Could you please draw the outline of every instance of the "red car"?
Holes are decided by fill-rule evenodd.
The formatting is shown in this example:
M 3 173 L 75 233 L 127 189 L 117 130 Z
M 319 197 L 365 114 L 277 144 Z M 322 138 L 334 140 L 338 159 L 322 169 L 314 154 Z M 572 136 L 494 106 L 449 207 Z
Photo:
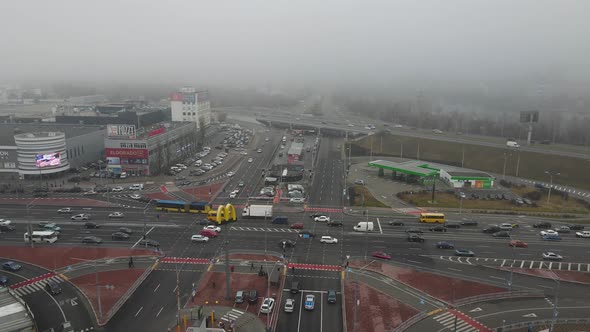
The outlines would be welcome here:
M 528 248 L 528 244 L 525 242 L 518 240 L 513 240 L 509 242 L 509 246 L 511 247 L 515 247 Z
M 383 259 L 390 260 L 391 260 L 391 256 L 388 254 L 384 252 L 378 251 L 371 253 L 372 257 Z
M 203 229 L 202 231 L 201 229 L 200 235 L 205 236 L 209 238 L 212 238 L 217 237 L 217 232 L 216 232 L 212 230 L 207 229 Z
M 290 228 L 293 229 L 303 229 L 304 226 L 303 223 L 293 223 L 295 224 L 291 224 Z

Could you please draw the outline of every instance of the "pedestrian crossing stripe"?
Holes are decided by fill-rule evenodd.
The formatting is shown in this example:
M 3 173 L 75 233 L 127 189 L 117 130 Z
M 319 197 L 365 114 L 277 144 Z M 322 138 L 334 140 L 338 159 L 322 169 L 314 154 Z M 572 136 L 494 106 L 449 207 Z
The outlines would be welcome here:
M 34 282 L 34 283 L 27 284 L 13 289 L 14 292 L 20 296 L 23 296 L 43 290 L 45 286 L 48 281 L 53 281 L 57 283 L 60 283 L 64 281 L 59 275 L 54 275 L 54 276 Z
M 442 325 L 446 328 L 453 331 L 462 332 L 480 332 L 487 331 L 485 332 L 492 331 L 482 324 L 474 320 L 462 313 L 449 310 L 444 312 L 433 317 L 433 319 Z
M 231 309 L 231 310 L 221 317 L 220 319 L 225 321 L 229 323 L 231 323 L 231 321 L 235 321 L 241 316 L 245 313 L 241 311 L 236 309 Z
M 343 212 L 343 209 L 341 208 L 332 208 L 314 207 L 306 207 L 305 210 L 307 212 L 316 212 L 335 213 L 339 213 Z
M 293 229 L 277 228 L 273 228 L 253 227 L 245 227 L 234 226 L 230 227 L 230 230 L 243 231 L 252 231 L 265 232 L 269 232 L 298 233 L 298 231 Z
M 478 265 L 495 266 L 503 268 L 539 269 L 573 271 L 580 272 L 586 272 L 590 273 L 590 263 L 560 262 L 524 260 L 515 259 L 495 258 L 473 257 L 445 256 L 439 256 L 437 257 L 443 260 L 447 260 L 452 262 L 470 265 Z

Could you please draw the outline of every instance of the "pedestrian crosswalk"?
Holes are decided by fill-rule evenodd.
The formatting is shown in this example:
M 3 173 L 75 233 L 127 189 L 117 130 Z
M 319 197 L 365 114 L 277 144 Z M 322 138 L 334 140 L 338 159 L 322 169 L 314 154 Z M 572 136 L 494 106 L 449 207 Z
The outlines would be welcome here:
M 438 258 L 449 261 L 459 263 L 471 265 L 478 265 L 495 266 L 505 268 L 539 269 L 557 270 L 581 272 L 586 272 L 590 273 L 590 263 L 563 262 L 561 261 L 546 261 L 524 260 L 516 259 L 494 258 L 467 257 L 449 256 L 439 256 Z
M 412 214 L 416 215 L 421 213 L 425 211 L 424 210 L 420 208 L 417 208 L 414 207 L 410 208 L 400 208 L 392 209 L 396 212 L 404 214 Z
M 234 226 L 230 227 L 230 230 L 243 231 L 249 231 L 266 232 L 270 232 L 289 233 L 297 233 L 298 231 L 294 229 L 276 228 L 256 227 L 243 227 Z
M 15 293 L 16 293 L 20 296 L 24 296 L 35 292 L 43 290 L 48 281 L 53 281 L 57 283 L 60 283 L 64 281 L 60 276 L 53 274 L 49 277 L 40 279 L 30 282 L 26 282 L 13 285 L 11 287 Z
M 443 313 L 433 317 L 433 319 L 443 325 L 447 329 L 451 331 L 462 332 L 471 332 L 488 331 L 492 331 L 480 323 L 474 320 L 458 311 L 448 310 Z
M 306 207 L 305 210 L 307 212 L 315 212 L 334 213 L 339 213 L 343 212 L 343 209 L 341 208 L 333 208 L 315 207 Z
M 244 312 L 236 309 L 231 309 L 231 310 L 221 317 L 220 319 L 226 322 L 231 324 L 235 322 L 238 318 L 244 314 Z

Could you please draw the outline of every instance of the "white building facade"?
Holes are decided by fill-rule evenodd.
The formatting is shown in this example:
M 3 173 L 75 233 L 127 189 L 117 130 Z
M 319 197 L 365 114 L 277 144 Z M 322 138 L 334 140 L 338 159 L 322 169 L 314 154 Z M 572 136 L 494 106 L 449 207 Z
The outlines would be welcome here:
M 197 125 L 197 130 L 201 130 L 200 126 L 203 124 L 207 128 L 211 121 L 211 107 L 207 91 L 196 91 L 196 89 L 186 87 L 171 95 L 171 115 L 172 121 L 181 122 L 195 122 Z

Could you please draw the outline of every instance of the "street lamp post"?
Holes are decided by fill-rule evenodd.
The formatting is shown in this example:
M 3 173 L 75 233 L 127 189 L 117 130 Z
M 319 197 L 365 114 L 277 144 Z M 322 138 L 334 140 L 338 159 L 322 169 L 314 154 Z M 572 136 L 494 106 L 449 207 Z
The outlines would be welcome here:
M 115 286 L 110 284 L 102 285 L 99 284 L 99 280 L 97 263 L 96 261 L 79 258 L 72 257 L 73 260 L 76 260 L 84 262 L 90 262 L 93 264 L 93 268 L 95 272 L 95 283 L 97 295 L 97 299 L 99 315 L 100 319 L 104 318 L 103 317 L 102 306 L 101 295 L 101 291 L 100 293 L 101 288 L 105 288 L 109 290 L 111 290 L 115 288 Z
M 545 174 L 548 174 L 550 177 L 550 183 L 548 193 L 547 202 L 548 204 L 551 196 L 551 192 L 553 184 L 553 176 L 559 176 L 560 174 L 559 172 L 555 173 L 553 173 L 549 171 L 545 171 Z
M 35 199 L 26 205 L 27 216 L 28 230 L 29 240 L 31 248 L 34 248 L 34 242 L 32 238 L 32 231 L 33 233 L 32 226 L 30 212 L 30 207 L 35 203 L 38 198 L 35 198 Z
M 153 200 L 154 199 L 150 199 L 146 204 L 143 209 L 143 225 L 144 223 L 143 230 L 143 236 L 144 240 L 148 239 L 147 238 L 146 230 L 147 226 L 146 222 L 147 218 L 146 213 L 148 207 Z M 147 250 L 147 242 L 148 241 L 144 241 L 144 245 Z
M 281 265 L 281 262 L 280 261 L 276 261 L 272 266 L 270 272 L 268 272 L 268 265 L 267 268 L 267 293 L 266 298 L 270 298 L 270 281 L 272 274 L 273 273 L 274 273 L 275 266 L 280 265 Z M 271 329 L 270 325 L 271 321 L 270 317 L 267 317 L 267 324 L 266 328 L 269 332 L 272 330 Z M 264 259 L 265 264 L 266 266 L 266 259 Z

